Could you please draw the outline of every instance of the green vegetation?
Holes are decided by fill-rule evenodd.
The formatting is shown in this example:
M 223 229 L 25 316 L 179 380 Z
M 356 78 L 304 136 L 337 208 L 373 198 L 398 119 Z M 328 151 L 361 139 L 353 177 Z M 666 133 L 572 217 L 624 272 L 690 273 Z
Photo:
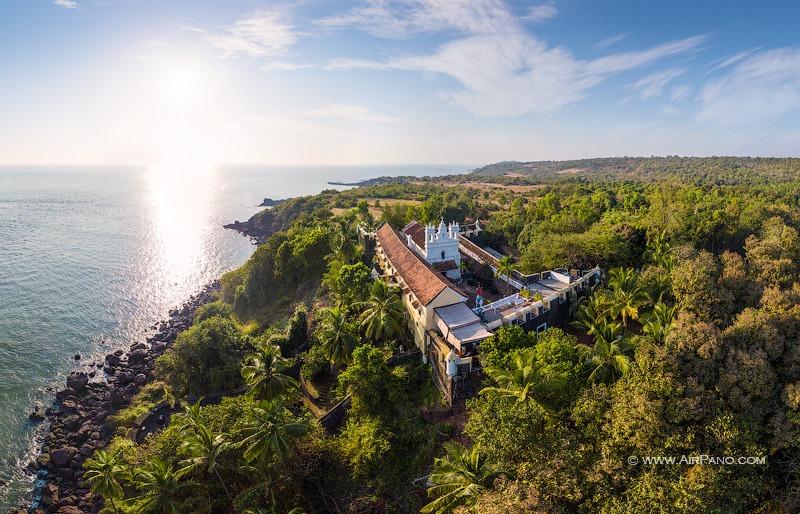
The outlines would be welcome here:
M 298 507 L 308 512 L 374 513 L 671 512 L 796 512 L 800 461 L 800 238 L 800 164 L 793 159 L 612 159 L 555 163 L 505 163 L 453 180 L 411 179 L 289 201 L 257 217 L 272 233 L 244 266 L 223 276 L 220 300 L 197 311 L 194 323 L 156 363 L 158 383 L 144 389 L 134 405 L 114 418 L 123 425 L 160 403 L 248 386 L 249 394 L 225 398 L 217 405 L 186 404 L 164 429 L 139 446 L 120 436 L 86 463 L 87 486 L 107 499 L 106 512 L 288 512 Z M 590 297 L 574 295 L 568 299 L 576 321 L 569 327 L 532 335 L 515 326 L 502 328 L 480 346 L 485 381 L 460 415 L 435 403 L 429 367 L 417 362 L 391 367 L 385 362 L 395 347 L 408 344 L 399 298 L 395 288 L 370 276 L 371 261 L 359 261 L 370 249 L 355 239 L 355 226 L 387 221 L 398 229 L 413 219 L 425 222 L 482 220 L 481 243 L 509 255 L 500 274 L 560 267 L 586 269 L 601 265 L 607 276 Z M 328 433 L 312 418 L 297 389 L 300 376 L 331 403 L 349 396 L 350 408 L 337 433 Z M 711 464 L 699 458 L 765 457 L 762 464 Z M 685 464 L 647 464 L 643 457 L 684 457 Z M 491 270 L 472 265 L 473 274 L 491 281 Z

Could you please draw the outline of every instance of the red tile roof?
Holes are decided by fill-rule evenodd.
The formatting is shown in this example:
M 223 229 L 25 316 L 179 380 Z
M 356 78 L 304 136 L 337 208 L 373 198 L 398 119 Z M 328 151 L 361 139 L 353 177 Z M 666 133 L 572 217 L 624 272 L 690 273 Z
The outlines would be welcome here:
M 444 272 L 459 269 L 454 260 L 448 260 L 441 262 L 433 263 L 432 266 L 434 269 L 440 272 Z
M 411 236 L 412 240 L 422 249 L 425 249 L 426 243 L 426 227 L 415 220 L 406 225 L 402 230 L 402 232 Z
M 377 238 L 386 256 L 415 296 L 423 305 L 427 305 L 437 297 L 445 288 L 449 287 L 457 293 L 466 297 L 460 290 L 433 269 L 429 264 L 418 257 L 401 239 L 400 235 L 385 222 L 377 230 Z

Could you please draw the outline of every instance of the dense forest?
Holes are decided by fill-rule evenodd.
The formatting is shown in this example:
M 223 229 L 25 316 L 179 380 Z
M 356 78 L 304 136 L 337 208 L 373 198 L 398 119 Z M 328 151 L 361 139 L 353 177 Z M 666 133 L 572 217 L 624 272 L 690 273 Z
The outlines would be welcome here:
M 157 362 L 156 379 L 141 392 L 134 405 L 116 415 L 119 436 L 88 460 L 84 477 L 93 492 L 106 498 L 104 512 L 381 513 L 654 512 L 787 513 L 800 511 L 800 189 L 794 160 L 732 158 L 685 159 L 610 159 L 556 163 L 502 163 L 462 177 L 386 183 L 286 201 L 254 217 L 263 227 L 263 242 L 244 266 L 223 276 L 219 300 L 196 311 L 194 323 Z M 606 279 L 589 300 L 575 305 L 575 323 L 535 336 L 515 327 L 502 328 L 480 346 L 485 375 L 481 394 L 454 408 L 444 405 L 430 380 L 430 368 L 415 360 L 397 363 L 388 359 L 410 345 L 397 290 L 381 280 L 373 281 L 355 236 L 357 226 L 373 227 L 383 220 L 398 229 L 413 219 L 424 222 L 481 220 L 486 243 L 510 255 L 521 272 L 534 272 L 557 267 L 606 269 Z M 135 417 L 163 401 L 176 408 L 166 428 L 137 445 L 124 435 Z M 317 412 L 346 398 L 351 404 L 343 422 L 326 431 Z M 203 406 L 198 399 L 226 392 L 221 401 Z M 649 462 L 650 457 L 676 458 L 673 464 Z

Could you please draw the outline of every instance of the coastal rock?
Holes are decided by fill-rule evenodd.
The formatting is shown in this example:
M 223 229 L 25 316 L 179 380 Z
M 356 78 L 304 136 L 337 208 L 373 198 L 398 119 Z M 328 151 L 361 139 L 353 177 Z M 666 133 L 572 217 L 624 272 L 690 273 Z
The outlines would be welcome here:
M 30 420 L 35 423 L 38 423 L 44 421 L 46 414 L 44 410 L 40 408 L 38 408 L 32 412 L 29 416 L 29 420 Z
M 78 393 L 84 392 L 89 381 L 88 376 L 83 371 L 78 373 L 74 373 L 69 376 L 66 381 L 67 387 L 72 389 Z
M 75 396 L 76 392 L 75 390 L 69 387 L 57 392 L 56 395 L 56 399 L 60 401 L 70 396 Z
M 56 514 L 83 514 L 83 511 L 79 508 L 73 505 L 71 506 L 64 506 L 59 508 L 56 512 Z
M 146 384 L 148 380 L 146 375 L 142 373 L 139 374 L 138 373 L 134 379 L 134 383 L 139 387 L 143 387 Z
M 42 489 L 41 493 L 41 497 L 40 501 L 42 505 L 47 506 L 51 505 L 59 501 L 58 494 L 59 490 L 57 486 L 53 484 L 46 484 Z
M 67 447 L 58 448 L 50 452 L 50 460 L 53 466 L 60 468 L 69 464 L 72 459 L 78 451 L 78 449 L 74 447 L 67 446 Z
M 129 365 L 136 365 L 142 363 L 148 356 L 148 351 L 141 349 L 137 349 L 130 353 L 128 357 L 128 361 Z
M 118 386 L 125 386 L 131 383 L 134 379 L 134 375 L 126 371 L 119 374 L 116 379 Z

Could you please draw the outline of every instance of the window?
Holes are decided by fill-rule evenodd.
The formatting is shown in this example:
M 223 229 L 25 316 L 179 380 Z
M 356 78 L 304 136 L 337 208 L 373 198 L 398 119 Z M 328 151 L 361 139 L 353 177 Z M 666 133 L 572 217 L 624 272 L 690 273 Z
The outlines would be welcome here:
M 547 330 L 547 323 L 540 324 L 542 325 L 537 326 L 536 331 L 537 335 Z
M 445 251 L 441 251 L 441 259 L 444 260 L 445 260 Z

